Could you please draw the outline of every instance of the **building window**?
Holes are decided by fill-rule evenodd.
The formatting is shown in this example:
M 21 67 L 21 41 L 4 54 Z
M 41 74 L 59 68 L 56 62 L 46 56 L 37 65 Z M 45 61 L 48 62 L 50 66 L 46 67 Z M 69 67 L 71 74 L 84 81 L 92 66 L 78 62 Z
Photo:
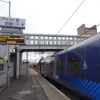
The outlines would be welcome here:
M 56 37 L 53 37 L 54 40 L 56 40 Z
M 44 37 L 42 36 L 39 38 L 44 39 Z
M 62 37 L 62 40 L 65 40 L 65 37 Z
M 35 39 L 38 39 L 38 36 L 35 36 Z
M 49 44 L 52 45 L 52 41 L 49 41 Z
M 48 39 L 47 35 L 46 37 L 45 35 L 45 39 Z
M 55 41 L 52 43 L 55 45 L 58 43 Z
M 52 37 L 49 37 L 49 39 L 52 39 Z
M 45 44 L 48 45 L 48 41 L 45 41 Z
M 34 39 L 34 36 L 30 36 L 30 39 Z
M 39 44 L 37 43 L 39 42 L 35 40 L 35 45 Z
M 58 37 L 58 40 L 61 40 L 61 37 Z
M 30 44 L 33 45 L 33 41 L 31 39 Z

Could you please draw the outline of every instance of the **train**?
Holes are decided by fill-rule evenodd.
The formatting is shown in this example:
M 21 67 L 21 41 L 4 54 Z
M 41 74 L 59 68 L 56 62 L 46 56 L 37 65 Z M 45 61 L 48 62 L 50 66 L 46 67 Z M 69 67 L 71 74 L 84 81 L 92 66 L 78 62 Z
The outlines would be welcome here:
M 90 99 L 91 100 L 100 100 L 100 33 L 98 33 L 98 34 L 91 37 L 77 44 L 76 44 L 69 48 L 69 49 L 58 52 L 55 54 L 51 56 L 49 56 L 41 61 L 41 74 L 46 77 L 48 77 L 63 85 L 68 88 L 69 88 L 74 91 L 81 94 L 82 95 Z

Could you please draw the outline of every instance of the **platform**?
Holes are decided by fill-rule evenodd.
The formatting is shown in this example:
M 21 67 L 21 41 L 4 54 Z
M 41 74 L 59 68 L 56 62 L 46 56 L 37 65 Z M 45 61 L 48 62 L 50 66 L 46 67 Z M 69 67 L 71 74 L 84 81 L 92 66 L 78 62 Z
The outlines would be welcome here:
M 68 97 L 63 94 L 57 89 L 53 86 L 40 75 L 35 71 L 32 69 L 30 69 L 29 72 L 28 76 L 27 74 L 21 76 L 19 79 L 15 80 L 11 80 L 11 82 L 10 87 L 5 89 L 4 91 L 0 92 L 0 100 L 71 100 Z

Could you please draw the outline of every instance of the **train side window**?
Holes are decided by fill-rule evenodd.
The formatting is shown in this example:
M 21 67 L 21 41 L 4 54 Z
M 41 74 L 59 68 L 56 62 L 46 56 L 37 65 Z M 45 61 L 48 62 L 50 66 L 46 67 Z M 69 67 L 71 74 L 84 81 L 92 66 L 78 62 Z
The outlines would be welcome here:
M 57 63 L 56 61 L 57 65 L 56 68 L 58 73 L 59 71 L 60 73 L 60 59 L 57 59 Z
M 77 56 L 70 56 L 72 57 L 68 57 L 68 64 L 67 68 L 68 72 L 72 73 L 73 74 L 80 74 L 81 70 L 80 58 Z
M 57 72 L 63 72 L 64 70 L 64 60 L 60 58 L 59 58 L 57 62 Z

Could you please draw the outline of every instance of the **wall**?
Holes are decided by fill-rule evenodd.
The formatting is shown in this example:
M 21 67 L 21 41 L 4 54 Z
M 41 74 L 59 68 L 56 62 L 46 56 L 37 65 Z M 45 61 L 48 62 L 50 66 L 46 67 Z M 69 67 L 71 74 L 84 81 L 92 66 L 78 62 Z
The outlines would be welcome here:
M 84 24 L 80 26 L 77 30 L 78 35 L 93 35 L 97 34 L 97 29 L 96 25 L 93 26 L 89 28 L 85 27 L 85 24 Z

